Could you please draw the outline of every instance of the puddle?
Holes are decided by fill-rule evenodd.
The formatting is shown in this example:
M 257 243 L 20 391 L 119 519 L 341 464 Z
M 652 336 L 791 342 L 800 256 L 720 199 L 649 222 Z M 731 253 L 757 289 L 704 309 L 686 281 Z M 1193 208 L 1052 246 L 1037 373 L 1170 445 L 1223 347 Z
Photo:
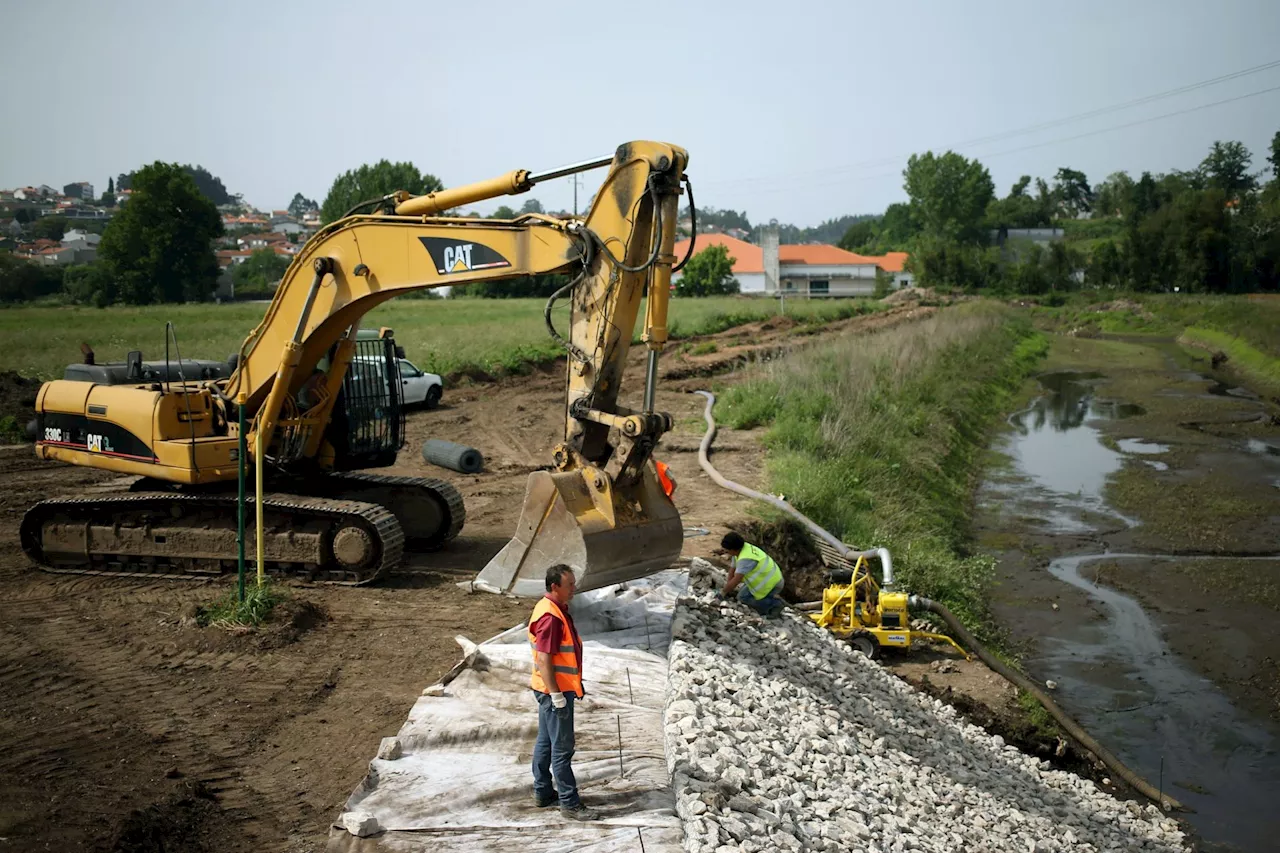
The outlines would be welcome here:
M 1206 389 L 1206 393 L 1216 396 L 1227 396 L 1249 400 L 1258 400 L 1260 396 L 1245 388 L 1231 386 L 1210 375 L 1202 374 L 1195 374 L 1195 378 L 1201 378 L 1212 382 L 1211 386 Z
M 1021 470 L 1049 491 L 1099 500 L 1107 477 L 1122 468 L 1123 456 L 1101 444 L 1099 429 L 1090 425 L 1090 421 L 1119 419 L 1144 413 L 1142 407 L 1096 398 L 1093 381 L 1103 377 L 1095 373 L 1060 372 L 1041 375 L 1037 380 L 1048 393 L 1036 399 L 1027 409 L 1012 416 L 1009 421 L 1018 431 L 1009 448 Z
M 1167 445 L 1136 439 L 1120 439 L 1116 443 L 1120 450 L 1127 453 L 1142 454 L 1159 454 L 1168 452 L 1169 448 Z
M 1247 448 L 1250 452 L 1261 455 L 1276 456 L 1280 456 L 1280 446 L 1273 445 L 1258 439 L 1248 439 L 1246 443 Z
M 1160 461 L 1152 460 L 1143 460 L 1145 464 L 1153 468 L 1158 471 L 1167 471 L 1169 468 L 1168 464 Z

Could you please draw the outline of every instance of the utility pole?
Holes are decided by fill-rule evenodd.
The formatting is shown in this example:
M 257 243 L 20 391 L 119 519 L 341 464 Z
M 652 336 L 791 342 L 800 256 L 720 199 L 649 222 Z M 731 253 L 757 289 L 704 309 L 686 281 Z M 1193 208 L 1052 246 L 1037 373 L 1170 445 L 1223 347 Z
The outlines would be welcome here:
M 576 174 L 569 177 L 573 184 L 573 214 L 575 218 L 578 216 L 578 194 L 579 178 Z

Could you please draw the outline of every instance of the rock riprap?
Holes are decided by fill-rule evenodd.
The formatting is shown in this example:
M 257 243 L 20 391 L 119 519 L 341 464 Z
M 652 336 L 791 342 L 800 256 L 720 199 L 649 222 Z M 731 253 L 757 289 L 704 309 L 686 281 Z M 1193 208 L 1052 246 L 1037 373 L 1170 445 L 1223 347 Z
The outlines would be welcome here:
M 772 621 L 755 617 L 738 604 L 715 602 L 711 564 L 695 559 L 688 594 L 677 606 L 673 624 L 665 730 L 668 759 L 689 853 L 809 850 L 828 851 L 1015 851 L 1019 853 L 1075 853 L 1079 851 L 1187 851 L 1179 825 L 1153 805 L 1119 801 L 1084 778 L 1059 770 L 964 721 L 952 707 L 918 692 L 793 610 Z

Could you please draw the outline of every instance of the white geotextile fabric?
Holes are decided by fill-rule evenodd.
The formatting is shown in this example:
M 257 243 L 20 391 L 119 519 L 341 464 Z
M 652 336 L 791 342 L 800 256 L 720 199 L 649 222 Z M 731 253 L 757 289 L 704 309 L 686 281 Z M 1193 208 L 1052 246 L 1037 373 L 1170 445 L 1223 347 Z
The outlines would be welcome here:
M 375 758 L 365 779 L 349 799 L 328 843 L 329 851 L 511 851 L 516 844 L 521 853 L 639 851 L 666 853 L 681 850 L 682 835 L 665 759 L 663 721 L 672 612 L 688 581 L 685 572 L 667 571 L 648 578 L 577 595 L 570 610 L 584 642 L 584 697 L 575 708 L 576 751 L 573 764 L 583 801 L 605 815 L 600 822 L 586 823 L 565 820 L 556 808 L 536 809 L 532 802 L 531 754 L 537 730 L 537 703 L 529 688 L 530 654 L 523 623 L 477 646 L 479 656 L 440 692 L 438 685 L 423 692 L 397 735 L 401 756 L 393 760 Z M 374 818 L 380 832 L 360 839 L 341 826 Z M 619 765 L 619 729 L 621 733 L 621 773 Z

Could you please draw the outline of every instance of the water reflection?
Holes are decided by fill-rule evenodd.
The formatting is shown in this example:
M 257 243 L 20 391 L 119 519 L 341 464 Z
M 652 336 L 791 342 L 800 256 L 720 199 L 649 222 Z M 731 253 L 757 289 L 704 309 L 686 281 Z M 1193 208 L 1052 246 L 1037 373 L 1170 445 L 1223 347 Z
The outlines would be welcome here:
M 1119 419 L 1145 413 L 1141 406 L 1096 397 L 1095 386 L 1102 374 L 1065 371 L 1041 375 L 1038 380 L 1047 393 L 1009 420 L 1020 434 L 1012 442 L 1011 449 L 1021 469 L 1050 491 L 1100 500 L 1107 477 L 1121 468 L 1124 456 L 1101 444 L 1099 430 L 1089 425 L 1090 421 Z

